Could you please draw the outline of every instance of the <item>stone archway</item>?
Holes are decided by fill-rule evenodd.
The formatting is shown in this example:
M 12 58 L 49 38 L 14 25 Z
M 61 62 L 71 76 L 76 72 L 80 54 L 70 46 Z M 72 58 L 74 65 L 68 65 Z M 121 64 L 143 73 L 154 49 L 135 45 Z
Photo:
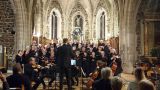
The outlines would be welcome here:
M 71 40 L 72 36 L 71 38 L 72 34 L 71 36 L 72 33 L 74 28 L 74 22 L 73 24 L 74 20 L 74 17 L 77 15 L 81 15 L 83 18 L 84 23 L 83 24 L 83 32 L 82 30 L 83 36 L 83 40 L 89 40 L 88 33 L 89 35 L 89 28 L 88 21 L 88 17 L 87 13 L 80 3 L 76 3 L 74 7 L 73 7 L 71 12 L 69 16 L 69 25 L 71 25 L 71 27 L 69 27 L 68 31 L 68 35 Z
M 62 32 L 63 34 L 62 29 L 62 25 L 61 27 L 62 23 L 62 19 L 61 16 L 62 16 L 59 10 L 55 8 L 54 7 L 50 13 L 50 16 L 48 18 L 48 27 L 49 33 L 48 31 L 49 36 L 48 34 L 49 37 L 47 38 L 52 39 L 51 36 L 52 38 L 51 34 L 52 36 L 52 32 L 53 34 L 52 29 L 52 24 L 51 26 L 52 22 L 52 17 L 54 11 L 57 17 L 57 28 L 56 26 L 57 30 L 57 33 L 54 33 L 53 35 L 55 35 L 57 36 L 53 38 L 56 39 L 57 39 L 61 40 L 62 38 Z
M 108 28 L 108 20 L 107 19 L 109 18 L 107 17 L 107 12 L 104 10 L 104 8 L 101 8 L 97 11 L 96 20 L 95 20 L 96 22 L 95 23 L 96 23 L 95 29 L 97 30 L 95 32 L 96 32 L 96 40 L 103 39 L 103 40 L 106 40 L 107 39 L 107 34 L 109 30 L 108 30 L 109 28 Z M 105 15 L 105 21 L 104 21 L 105 22 L 104 24 L 106 25 L 104 25 L 105 28 L 104 28 L 105 30 L 103 32 L 101 31 L 101 26 L 100 26 L 101 20 L 100 19 L 101 19 L 101 14 L 104 12 L 104 15 Z M 103 38 L 101 38 L 102 35 L 101 34 L 103 33 L 104 34 L 104 37 Z M 102 32 L 102 33 L 101 32 Z
M 120 19 L 119 17 L 120 22 L 119 20 L 120 32 L 120 39 L 119 37 L 120 43 L 119 41 L 120 45 L 120 54 L 123 61 L 122 63 L 123 69 L 124 72 L 127 73 L 133 73 L 134 69 L 134 66 L 136 62 L 138 54 L 137 56 L 137 48 L 136 43 L 137 45 L 136 38 L 137 38 L 136 35 L 136 22 L 137 24 L 136 19 L 137 11 L 140 4 L 141 0 L 130 0 L 132 1 L 121 2 L 119 6 L 120 9 L 119 14 Z
M 64 37 L 64 32 L 63 34 L 64 30 L 64 27 L 63 29 L 64 25 L 64 21 L 62 9 L 58 1 L 56 0 L 52 0 L 54 1 L 49 1 L 45 4 L 44 8 L 44 12 L 42 13 L 44 13 L 44 17 L 43 18 L 45 22 L 43 24 L 43 28 L 44 26 L 43 31 L 44 29 L 43 35 L 44 37 L 48 37 L 49 35 L 48 30 L 49 32 L 50 27 L 49 29 L 50 25 L 49 24 L 50 15 L 53 10 L 56 10 L 59 15 L 60 21 L 59 23 L 60 27 L 59 25 L 60 29 L 60 32 L 57 32 L 61 35 L 58 36 L 59 41 L 60 40 Z
M 97 23 L 99 22 L 97 20 L 101 12 L 105 12 L 106 19 L 105 20 L 105 40 L 110 37 L 107 36 L 107 33 L 110 33 L 110 26 L 109 28 L 110 24 L 109 26 L 110 20 L 111 16 L 110 18 L 111 13 L 110 8 L 111 10 L 110 2 L 106 3 L 106 1 L 102 0 L 100 0 L 95 11 L 94 10 L 93 23 L 94 21 L 93 26 L 93 30 L 94 28 L 93 32 L 93 36 L 94 38 L 92 39 L 97 41 L 99 38 L 99 30 L 98 32 L 99 29 Z

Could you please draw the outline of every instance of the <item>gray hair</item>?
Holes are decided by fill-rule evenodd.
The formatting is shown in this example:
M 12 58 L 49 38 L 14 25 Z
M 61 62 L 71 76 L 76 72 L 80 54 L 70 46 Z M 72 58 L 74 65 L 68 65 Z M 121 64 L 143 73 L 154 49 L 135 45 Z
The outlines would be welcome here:
M 103 68 L 102 67 L 101 74 L 102 79 L 109 79 L 112 73 L 112 72 L 111 68 L 107 67 Z
M 112 78 L 112 89 L 115 90 L 121 90 L 123 85 L 123 82 L 121 78 L 117 76 L 116 76 Z
M 139 83 L 139 90 L 155 90 L 155 86 L 154 85 L 151 81 L 147 80 L 141 80 Z

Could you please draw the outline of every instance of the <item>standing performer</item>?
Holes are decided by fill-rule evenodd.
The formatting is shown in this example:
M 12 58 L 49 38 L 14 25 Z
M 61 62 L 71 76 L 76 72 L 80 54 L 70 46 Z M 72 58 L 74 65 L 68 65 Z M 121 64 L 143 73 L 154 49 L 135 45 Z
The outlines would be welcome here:
M 71 90 L 71 58 L 73 54 L 72 49 L 72 47 L 68 44 L 68 40 L 69 39 L 65 38 L 63 40 L 63 45 L 58 48 L 58 53 L 57 51 L 58 59 L 58 64 L 60 71 L 60 90 L 63 90 L 63 79 L 64 75 L 63 74 L 67 75 L 66 76 L 67 83 L 68 87 L 68 90 Z
M 22 50 L 18 50 L 18 53 L 15 58 L 16 62 L 16 63 L 20 63 L 21 67 L 23 63 L 22 56 L 23 55 Z

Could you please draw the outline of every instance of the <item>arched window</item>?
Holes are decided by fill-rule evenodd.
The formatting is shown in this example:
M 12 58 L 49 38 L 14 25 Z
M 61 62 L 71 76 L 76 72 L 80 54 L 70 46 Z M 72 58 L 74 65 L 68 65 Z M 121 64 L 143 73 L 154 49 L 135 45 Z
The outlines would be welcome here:
M 51 39 L 57 39 L 57 16 L 55 12 L 53 11 L 52 16 L 52 18 L 51 21 L 52 19 L 51 24 Z
M 108 38 L 109 31 L 108 28 L 109 30 L 108 25 L 108 18 L 106 10 L 103 8 L 101 8 L 97 11 L 96 16 L 96 24 L 95 29 L 96 27 L 96 34 L 95 32 L 96 36 L 96 39 L 99 40 L 99 39 L 103 40 L 107 40 Z
M 100 18 L 100 39 L 103 39 L 104 41 L 105 37 L 105 12 L 102 12 Z
M 75 26 L 74 24 L 76 30 L 78 27 L 82 32 L 83 28 L 83 19 L 81 15 L 77 15 L 75 18 Z

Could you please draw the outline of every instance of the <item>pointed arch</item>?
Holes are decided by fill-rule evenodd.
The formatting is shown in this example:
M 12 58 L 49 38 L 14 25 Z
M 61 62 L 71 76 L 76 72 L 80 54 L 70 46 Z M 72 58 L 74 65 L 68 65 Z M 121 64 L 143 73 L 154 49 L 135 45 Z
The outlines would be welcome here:
M 108 23 L 107 18 L 107 13 L 104 8 L 100 8 L 97 13 L 96 18 L 96 39 L 99 40 L 97 39 L 101 39 L 105 40 L 107 37 L 106 32 L 107 34 L 108 27 L 106 27 L 107 23 Z
M 62 21 L 61 14 L 59 10 L 55 8 L 54 7 L 50 13 L 50 15 L 48 19 L 49 25 L 48 24 L 49 34 L 48 36 L 50 36 L 47 38 L 51 39 L 55 39 L 55 40 L 63 38 L 62 37 L 62 30 L 61 25 Z
M 43 25 L 44 25 L 45 32 L 43 33 L 46 38 L 48 39 L 52 39 L 52 37 L 50 37 L 53 36 L 53 39 L 57 39 L 61 40 L 64 36 L 63 34 L 64 30 L 63 26 L 64 26 L 63 20 L 64 21 L 62 9 L 59 2 L 56 0 L 50 0 L 52 1 L 47 1 L 45 5 L 44 15 L 45 15 L 44 19 L 46 20 Z M 57 19 L 57 25 L 56 24 L 53 28 L 51 24 L 52 23 L 53 17 L 50 16 L 53 16 L 53 12 L 55 12 L 56 16 L 55 16 Z M 51 31 L 55 32 L 53 33 L 52 34 L 52 36 L 51 33 Z M 57 26 L 57 30 L 55 27 L 55 26 Z M 54 29 L 56 30 L 53 31 L 53 29 Z
M 83 18 L 82 21 L 83 23 L 82 28 L 83 26 L 82 31 L 83 36 L 82 37 L 83 39 L 81 40 L 86 40 L 90 37 L 88 37 L 89 31 L 88 32 L 89 27 L 88 22 L 88 15 L 86 11 L 80 3 L 81 2 L 77 2 L 73 8 L 69 16 L 69 25 L 72 25 L 72 27 L 69 27 L 68 33 L 69 35 L 67 36 L 71 36 L 69 38 L 73 38 L 71 37 L 72 35 L 71 35 L 74 29 L 76 28 L 74 26 L 75 22 L 74 24 L 75 18 L 78 14 L 79 15 Z

